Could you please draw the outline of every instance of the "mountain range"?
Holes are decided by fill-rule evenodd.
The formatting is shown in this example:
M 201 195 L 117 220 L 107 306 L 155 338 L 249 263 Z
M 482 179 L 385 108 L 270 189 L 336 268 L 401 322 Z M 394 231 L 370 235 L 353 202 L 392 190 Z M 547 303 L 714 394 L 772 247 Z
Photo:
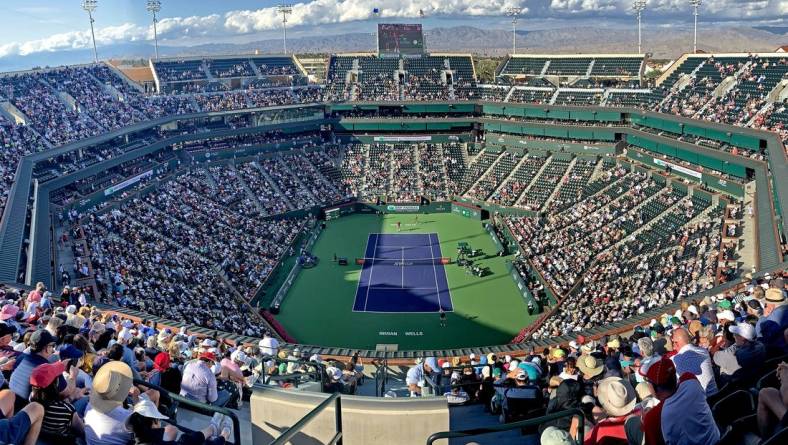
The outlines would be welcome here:
M 519 31 L 517 37 L 517 51 L 521 53 L 637 53 L 637 33 L 635 28 L 601 27 L 563 28 Z M 698 35 L 699 49 L 708 52 L 770 52 L 782 45 L 788 44 L 788 27 L 707 26 L 701 28 Z M 512 31 L 497 29 L 482 29 L 470 26 L 446 27 L 425 30 L 425 44 L 428 51 L 468 52 L 480 55 L 500 56 L 511 52 Z M 320 35 L 287 39 L 288 50 L 297 53 L 372 52 L 375 44 L 375 35 L 370 33 L 349 33 Z M 684 26 L 659 27 L 655 26 L 643 29 L 643 50 L 658 59 L 672 59 L 692 50 L 692 29 Z M 214 43 L 191 46 L 160 46 L 161 57 L 178 57 L 208 55 L 249 53 L 281 53 L 282 39 L 270 39 L 243 43 Z M 28 69 L 37 66 L 52 66 L 77 63 L 86 63 L 92 61 L 92 51 L 85 49 L 0 58 L 0 70 L 5 71 Z M 103 59 L 147 59 L 154 53 L 153 45 L 146 43 L 130 43 L 99 47 L 99 56 Z

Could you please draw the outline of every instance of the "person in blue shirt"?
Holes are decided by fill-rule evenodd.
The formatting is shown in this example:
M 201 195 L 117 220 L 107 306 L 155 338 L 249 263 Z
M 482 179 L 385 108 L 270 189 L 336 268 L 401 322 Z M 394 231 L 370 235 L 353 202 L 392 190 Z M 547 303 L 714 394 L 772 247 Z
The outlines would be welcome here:
M 428 381 L 431 381 L 431 374 L 439 369 L 437 365 L 437 361 L 435 357 L 430 357 L 425 359 L 423 363 L 419 362 L 408 370 L 406 377 L 406 382 L 410 391 L 411 397 L 416 397 L 421 395 L 422 389 Z
M 9 389 L 16 394 L 15 412 L 24 407 L 28 402 L 31 389 L 29 381 L 34 368 L 42 364 L 48 363 L 50 356 L 55 352 L 56 338 L 46 330 L 41 329 L 34 332 L 30 338 L 30 344 L 31 352 L 23 355 L 17 359 L 14 370 L 11 374 L 9 381 Z

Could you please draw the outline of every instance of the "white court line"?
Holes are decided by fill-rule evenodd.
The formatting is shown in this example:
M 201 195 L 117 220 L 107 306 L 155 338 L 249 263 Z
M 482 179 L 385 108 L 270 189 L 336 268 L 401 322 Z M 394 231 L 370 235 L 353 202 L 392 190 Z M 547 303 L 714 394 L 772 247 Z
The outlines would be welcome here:
M 375 246 L 373 250 L 372 263 L 370 268 L 370 272 L 369 281 L 365 298 L 364 311 L 366 311 L 368 301 L 368 297 L 370 288 L 369 284 L 373 283 L 373 278 L 374 260 L 378 244 L 377 244 L 379 236 L 379 234 L 375 234 Z M 363 265 L 362 267 L 362 273 L 363 271 Z
M 401 248 L 401 266 L 400 264 L 401 270 L 401 288 L 404 288 L 404 269 L 405 271 L 404 262 L 404 248 L 405 247 Z
M 434 277 L 435 283 L 435 287 L 436 293 L 438 300 L 439 306 L 439 310 L 442 310 L 442 306 L 440 298 L 440 291 L 437 278 L 437 271 L 436 266 L 434 260 L 432 264 L 433 266 Z M 434 254 L 433 245 L 431 235 L 428 235 L 429 245 L 431 250 L 431 254 L 434 259 Z
M 398 288 L 394 287 L 378 286 L 374 286 L 376 287 L 371 287 L 372 290 L 399 290 Z M 434 292 L 435 288 L 433 287 L 408 287 L 409 290 L 433 290 Z

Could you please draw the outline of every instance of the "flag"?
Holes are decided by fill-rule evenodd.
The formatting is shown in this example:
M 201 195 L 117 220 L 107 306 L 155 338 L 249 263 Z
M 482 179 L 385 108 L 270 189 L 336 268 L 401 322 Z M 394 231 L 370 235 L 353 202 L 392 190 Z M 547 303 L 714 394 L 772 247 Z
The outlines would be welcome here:
M 380 13 L 380 9 L 378 8 L 373 8 L 373 14 L 375 15 L 379 15 Z
M 420 9 L 419 12 L 419 16 L 422 18 L 424 18 L 425 15 L 423 9 Z

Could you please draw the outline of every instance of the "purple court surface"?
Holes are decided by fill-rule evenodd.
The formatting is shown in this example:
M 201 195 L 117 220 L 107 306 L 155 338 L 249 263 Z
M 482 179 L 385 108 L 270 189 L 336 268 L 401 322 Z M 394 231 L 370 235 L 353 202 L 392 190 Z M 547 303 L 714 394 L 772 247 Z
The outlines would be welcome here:
M 453 307 L 443 263 L 432 260 L 442 257 L 437 233 L 428 234 L 369 234 L 363 266 L 360 276 L 353 308 L 353 312 L 404 313 L 452 311 Z

